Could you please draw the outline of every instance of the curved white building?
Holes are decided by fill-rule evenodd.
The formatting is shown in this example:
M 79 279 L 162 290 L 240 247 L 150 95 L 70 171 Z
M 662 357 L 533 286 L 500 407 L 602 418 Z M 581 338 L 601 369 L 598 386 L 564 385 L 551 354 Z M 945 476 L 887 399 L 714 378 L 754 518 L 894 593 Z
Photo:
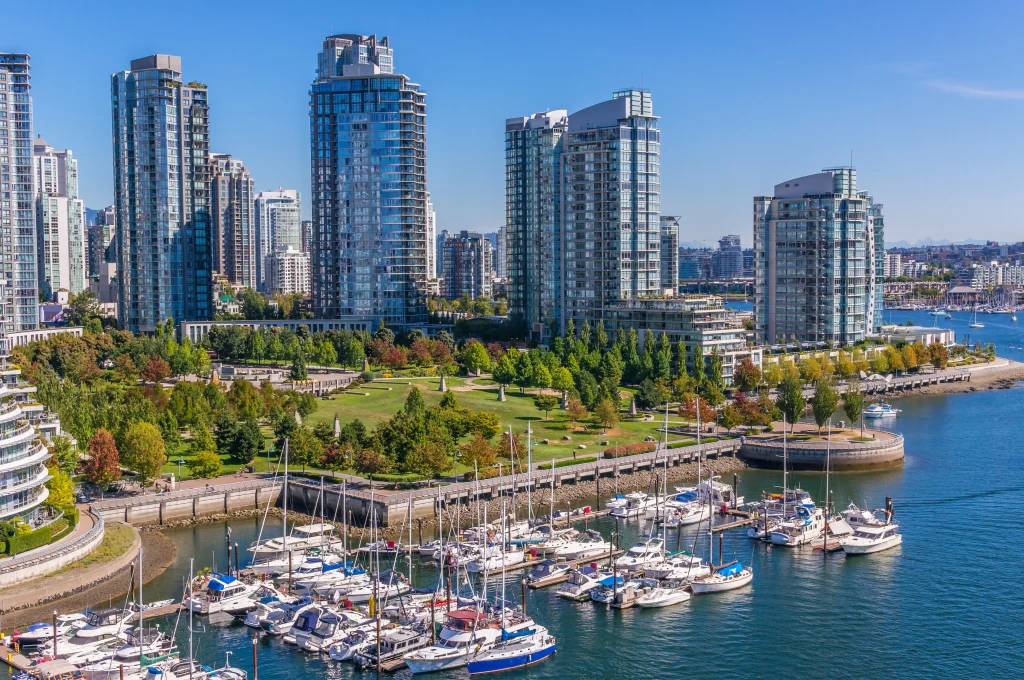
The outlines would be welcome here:
M 36 515 L 39 508 L 48 497 L 48 491 L 44 484 L 51 478 L 45 463 L 51 455 L 32 423 L 41 415 L 39 405 L 23 403 L 26 397 L 31 398 L 31 392 L 18 383 L 21 371 L 7 366 L 7 352 L 5 338 L 0 338 L 0 441 L 0 521 L 19 517 L 30 522 Z

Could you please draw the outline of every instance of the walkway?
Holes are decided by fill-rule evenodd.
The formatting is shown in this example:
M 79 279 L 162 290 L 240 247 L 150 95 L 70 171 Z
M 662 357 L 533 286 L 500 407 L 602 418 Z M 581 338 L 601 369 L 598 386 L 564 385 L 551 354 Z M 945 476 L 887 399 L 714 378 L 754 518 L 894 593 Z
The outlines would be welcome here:
M 95 524 L 95 519 L 88 511 L 88 504 L 79 504 L 79 521 L 74 531 L 56 542 L 30 550 L 15 556 L 0 559 L 0 572 L 30 560 L 42 553 L 51 552 L 56 548 L 73 542 L 90 531 Z

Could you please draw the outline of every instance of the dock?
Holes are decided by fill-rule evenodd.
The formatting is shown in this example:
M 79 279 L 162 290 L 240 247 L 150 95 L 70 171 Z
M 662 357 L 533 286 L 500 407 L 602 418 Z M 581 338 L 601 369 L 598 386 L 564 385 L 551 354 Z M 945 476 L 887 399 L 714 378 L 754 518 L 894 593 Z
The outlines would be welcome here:
M 0 646 L 0 659 L 10 667 L 16 671 L 27 671 L 33 664 L 32 660 L 24 656 L 12 646 L 5 644 Z
M 144 611 L 144 619 L 174 615 L 183 609 L 183 605 L 180 603 L 175 603 L 168 605 Z M 129 620 L 130 624 L 137 621 L 139 616 L 138 612 L 134 612 Z
M 737 517 L 741 518 L 733 521 L 720 524 L 712 527 L 712 533 L 719 533 L 738 528 L 754 524 L 755 520 L 749 512 L 736 509 L 730 509 L 725 512 L 729 517 Z
M 567 560 L 564 562 L 568 564 L 573 568 L 577 568 L 582 564 L 609 559 L 618 555 L 622 554 L 623 550 L 619 549 L 615 549 L 610 552 L 588 558 L 584 560 Z M 504 567 L 504 572 L 515 571 L 530 568 L 546 559 L 553 559 L 552 557 L 546 556 L 539 556 L 532 559 L 528 558 L 521 563 Z M 499 568 L 487 572 L 488 577 L 502 574 L 503 570 Z

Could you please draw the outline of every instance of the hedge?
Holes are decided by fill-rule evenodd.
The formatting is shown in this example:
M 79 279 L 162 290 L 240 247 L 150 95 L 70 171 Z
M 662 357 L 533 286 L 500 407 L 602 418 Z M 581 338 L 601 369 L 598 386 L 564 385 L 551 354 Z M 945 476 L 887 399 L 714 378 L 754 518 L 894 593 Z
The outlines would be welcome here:
M 394 483 L 423 481 L 428 479 L 428 477 L 415 473 L 401 473 L 397 474 L 376 473 L 368 475 L 369 480 Z
M 656 450 L 656 444 L 653 442 L 641 442 L 615 447 L 606 450 L 602 453 L 605 458 L 615 458 L 652 452 Z
M 52 525 L 48 525 L 39 529 L 23 534 L 21 534 L 9 539 L 6 549 L 6 554 L 13 555 L 18 555 L 30 550 L 44 546 L 50 543 L 53 537 Z
M 577 464 L 595 462 L 599 459 L 595 456 L 588 456 L 590 457 L 585 457 L 573 459 L 563 459 L 554 463 L 555 468 L 570 466 Z M 552 464 L 549 463 L 538 466 L 538 470 L 548 470 L 552 469 Z

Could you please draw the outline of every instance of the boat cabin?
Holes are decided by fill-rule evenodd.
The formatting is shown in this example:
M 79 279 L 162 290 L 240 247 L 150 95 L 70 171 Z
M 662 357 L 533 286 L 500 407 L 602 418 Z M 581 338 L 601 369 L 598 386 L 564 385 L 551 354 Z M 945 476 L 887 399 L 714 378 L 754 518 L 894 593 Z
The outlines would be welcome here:
M 119 623 L 124 615 L 124 611 L 119 608 L 108 608 L 108 609 L 89 611 L 87 625 L 94 628 L 115 625 Z
M 244 594 L 247 589 L 246 585 L 232 576 L 220 575 L 208 581 L 207 588 L 206 599 L 211 602 L 229 599 Z

